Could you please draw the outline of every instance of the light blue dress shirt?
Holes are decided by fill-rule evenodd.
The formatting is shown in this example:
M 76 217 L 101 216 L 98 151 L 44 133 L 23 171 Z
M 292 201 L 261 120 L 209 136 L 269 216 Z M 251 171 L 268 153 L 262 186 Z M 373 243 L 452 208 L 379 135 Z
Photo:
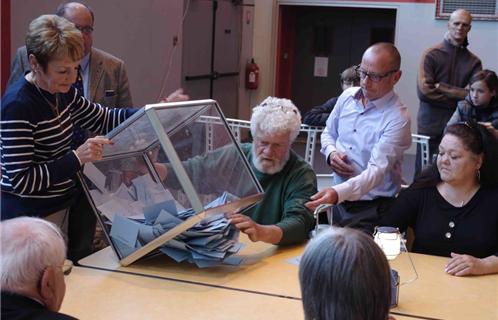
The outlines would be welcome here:
M 367 105 L 363 107 L 362 100 L 363 94 L 361 88 L 353 87 L 344 91 L 338 99 L 335 107 L 327 120 L 325 129 L 321 136 L 321 152 L 327 158 L 334 151 L 345 153 L 354 170 L 353 176 L 348 178 L 341 177 L 336 172 L 334 176 L 333 187 L 338 193 L 338 202 L 360 200 L 370 200 L 380 197 L 393 197 L 398 193 L 401 185 L 401 167 L 404 151 L 410 147 L 411 143 L 410 116 L 407 108 L 393 91 L 374 101 L 369 101 Z
M 89 76 L 90 78 L 89 70 L 90 54 L 88 54 L 84 56 L 80 62 L 81 72 L 83 83 L 84 94 L 85 98 L 89 99 L 90 96 L 89 91 Z

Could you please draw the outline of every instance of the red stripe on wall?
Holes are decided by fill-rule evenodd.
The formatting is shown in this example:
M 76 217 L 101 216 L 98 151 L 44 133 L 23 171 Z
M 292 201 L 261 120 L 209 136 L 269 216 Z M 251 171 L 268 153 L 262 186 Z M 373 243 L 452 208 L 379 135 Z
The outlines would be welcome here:
M 10 65 L 11 31 L 11 19 L 11 13 L 10 0 L 1 0 L 1 28 L 2 32 L 1 41 L 1 49 L 0 70 L 1 94 L 3 97 L 10 74 Z

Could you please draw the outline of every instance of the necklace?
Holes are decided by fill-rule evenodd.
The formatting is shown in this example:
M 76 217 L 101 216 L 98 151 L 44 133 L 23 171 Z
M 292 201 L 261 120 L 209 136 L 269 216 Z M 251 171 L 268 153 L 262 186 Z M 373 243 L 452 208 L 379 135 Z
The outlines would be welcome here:
M 32 77 L 32 82 L 41 96 L 44 100 L 50 107 L 51 109 L 54 114 L 58 119 L 60 122 L 59 106 L 58 108 L 59 102 L 59 98 L 58 93 L 55 93 L 55 105 L 48 99 L 45 96 L 37 84 L 36 79 Z
M 480 187 L 479 185 L 476 186 L 471 190 L 464 195 L 457 198 L 455 194 L 449 190 L 447 189 L 445 185 L 441 185 L 437 187 L 440 193 L 446 201 L 456 207 L 462 207 L 468 203 L 474 196 L 476 194 Z

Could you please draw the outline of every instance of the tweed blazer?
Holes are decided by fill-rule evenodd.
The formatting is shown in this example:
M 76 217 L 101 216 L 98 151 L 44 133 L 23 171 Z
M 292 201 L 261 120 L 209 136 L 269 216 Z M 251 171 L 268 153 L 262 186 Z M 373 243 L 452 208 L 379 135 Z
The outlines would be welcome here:
M 88 93 L 85 95 L 90 101 L 102 104 L 107 107 L 131 107 L 133 104 L 126 70 L 124 62 L 120 59 L 102 50 L 96 48 L 92 48 L 90 56 Z M 11 68 L 11 75 L 8 82 L 8 87 L 20 77 L 30 70 L 27 54 L 26 47 L 24 46 L 18 49 Z

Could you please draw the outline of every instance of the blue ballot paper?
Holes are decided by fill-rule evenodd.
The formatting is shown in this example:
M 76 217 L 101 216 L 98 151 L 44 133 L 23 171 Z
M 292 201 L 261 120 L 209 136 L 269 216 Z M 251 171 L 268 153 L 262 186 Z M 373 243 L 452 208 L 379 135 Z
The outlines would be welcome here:
M 237 265 L 241 263 L 241 259 L 233 256 L 243 248 L 242 244 L 238 242 L 240 232 L 230 224 L 223 214 L 216 214 L 205 218 L 192 227 L 161 246 L 158 250 L 178 262 L 188 261 L 202 268 L 224 264 Z M 115 245 L 123 255 L 127 255 L 150 242 L 196 214 L 194 210 L 190 209 L 178 211 L 175 201 L 169 200 L 148 205 L 143 208 L 144 219 L 139 219 L 114 215 L 110 235 Z M 226 192 L 208 204 L 206 208 L 216 207 L 225 204 L 229 198 Z M 136 185 L 143 183 L 149 183 L 148 180 L 133 180 Z M 148 201 L 147 195 L 136 196 L 144 201 Z

